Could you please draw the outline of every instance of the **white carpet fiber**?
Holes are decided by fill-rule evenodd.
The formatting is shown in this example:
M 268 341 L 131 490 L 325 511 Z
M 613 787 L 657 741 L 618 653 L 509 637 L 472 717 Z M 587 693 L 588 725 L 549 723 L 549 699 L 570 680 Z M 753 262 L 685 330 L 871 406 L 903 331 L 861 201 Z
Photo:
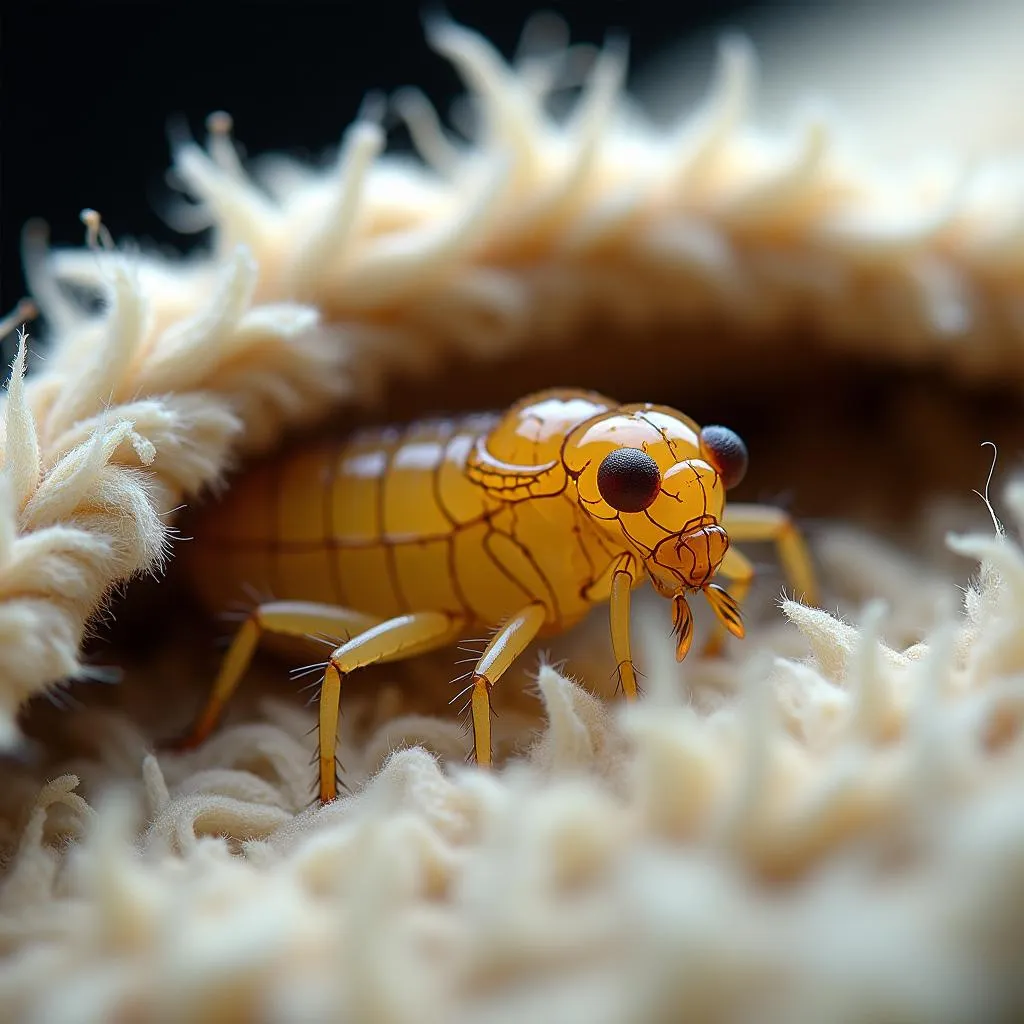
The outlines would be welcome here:
M 238 464 L 340 409 L 377 409 L 400 372 L 422 396 L 447 376 L 520 360 L 516 374 L 540 387 L 563 382 L 593 322 L 639 347 L 622 371 L 604 354 L 623 401 L 644 400 L 643 385 L 701 363 L 706 332 L 722 332 L 717 365 L 756 365 L 760 391 L 784 390 L 794 365 L 855 353 L 880 369 L 937 367 L 956 388 L 1024 381 L 1024 271 L 1019 180 L 994 163 L 966 182 L 928 167 L 882 173 L 840 146 L 843 126 L 816 114 L 787 134 L 757 132 L 745 118 L 752 52 L 730 43 L 707 103 L 667 133 L 650 127 L 622 93 L 623 53 L 587 51 L 588 83 L 567 121 L 549 117 L 542 103 L 566 63 L 560 49 L 509 65 L 472 31 L 440 22 L 430 41 L 461 70 L 478 103 L 477 134 L 457 141 L 414 91 L 400 97 L 425 162 L 394 159 L 371 112 L 347 131 L 335 163 L 318 170 L 276 157 L 253 169 L 240 166 L 223 116 L 212 119 L 208 149 L 183 140 L 173 167 L 192 198 L 181 218 L 215 227 L 211 251 L 183 261 L 120 247 L 88 213 L 89 246 L 51 253 L 38 238 L 27 259 L 46 358 L 24 373 L 36 336 L 30 323 L 6 395 L 0 499 L 0 740 L 13 752 L 24 730 L 38 756 L 0 765 L 0 1018 L 54 1024 L 107 1021 L 640 1022 L 955 1022 L 1009 1019 L 1024 1006 L 1024 554 L 1014 537 L 1024 524 L 1024 482 L 1001 485 L 991 495 L 1006 534 L 965 490 L 965 510 L 925 500 L 930 517 L 892 520 L 891 537 L 820 523 L 813 544 L 830 611 L 779 602 L 775 569 L 750 603 L 750 635 L 719 660 L 673 662 L 668 607 L 655 599 L 638 600 L 633 643 L 647 693 L 632 709 L 612 701 L 604 616 L 556 643 L 538 674 L 536 653 L 496 692 L 498 769 L 488 774 L 463 764 L 469 742 L 448 701 L 451 659 L 355 686 L 340 728 L 348 796 L 327 808 L 311 806 L 314 710 L 295 698 L 282 663 L 265 658 L 208 744 L 185 756 L 153 751 L 194 713 L 215 664 L 207 632 L 164 595 L 177 513 Z M 126 585 L 148 595 L 153 643 L 102 651 L 126 672 L 121 688 L 72 686 L 79 707 L 49 708 L 61 680 L 90 672 L 81 645 L 125 606 L 110 601 Z M 928 421 L 937 462 L 988 467 L 981 435 L 941 407 Z M 830 460 L 857 506 L 886 455 L 876 436 L 862 452 L 837 426 Z M 766 454 L 780 491 L 815 474 L 778 444 Z M 57 282 L 69 280 L 106 298 L 99 314 L 74 306 Z

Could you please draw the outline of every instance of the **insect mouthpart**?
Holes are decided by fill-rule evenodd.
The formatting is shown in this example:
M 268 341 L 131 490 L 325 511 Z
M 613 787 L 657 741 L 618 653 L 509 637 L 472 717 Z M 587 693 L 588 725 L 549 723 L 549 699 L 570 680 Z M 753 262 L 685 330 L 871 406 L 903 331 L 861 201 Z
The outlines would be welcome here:
M 745 630 L 741 611 L 737 602 L 726 590 L 714 583 L 707 583 L 702 590 L 717 620 L 729 633 L 738 638 L 744 638 Z M 690 648 L 694 632 L 694 625 L 692 612 L 688 603 L 686 591 L 679 591 L 672 596 L 672 610 L 673 632 L 676 643 L 676 657 L 678 662 L 684 660 Z
M 687 588 L 696 590 L 705 587 L 717 571 L 729 547 L 729 539 L 725 530 L 713 516 L 703 516 L 687 524 L 687 529 L 680 533 L 666 538 L 654 549 L 651 558 L 655 569 L 662 569 L 683 582 Z

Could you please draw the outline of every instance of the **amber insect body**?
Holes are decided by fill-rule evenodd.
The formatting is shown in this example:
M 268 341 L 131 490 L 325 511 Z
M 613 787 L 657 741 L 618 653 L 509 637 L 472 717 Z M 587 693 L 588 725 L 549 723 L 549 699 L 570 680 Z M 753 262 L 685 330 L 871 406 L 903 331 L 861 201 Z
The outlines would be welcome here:
M 816 601 L 815 581 L 805 546 L 788 515 L 768 506 L 733 505 L 726 516 L 726 493 L 746 472 L 747 454 L 742 441 L 726 427 L 702 427 L 675 409 L 649 404 L 623 405 L 594 392 L 559 388 L 526 397 L 502 415 L 475 415 L 375 430 L 305 449 L 262 464 L 238 479 L 224 500 L 203 510 L 186 557 L 194 590 L 211 612 L 222 612 L 247 589 L 274 596 L 252 610 L 230 645 L 208 703 L 184 743 L 193 746 L 210 734 L 264 635 L 344 637 L 325 665 L 319 704 L 319 793 L 325 803 L 338 795 L 334 752 L 343 679 L 362 666 L 416 657 L 490 628 L 498 629 L 475 665 L 469 687 L 476 761 L 491 763 L 491 690 L 535 638 L 562 632 L 582 620 L 596 605 L 609 604 L 612 643 L 625 698 L 637 697 L 629 624 L 631 592 L 647 579 L 671 602 L 679 660 L 688 653 L 694 631 L 688 596 L 703 592 L 722 627 L 738 637 L 744 633 L 739 607 L 753 579 L 753 566 L 730 542 L 774 540 L 791 584 L 809 601 Z M 715 580 L 732 580 L 732 596 Z

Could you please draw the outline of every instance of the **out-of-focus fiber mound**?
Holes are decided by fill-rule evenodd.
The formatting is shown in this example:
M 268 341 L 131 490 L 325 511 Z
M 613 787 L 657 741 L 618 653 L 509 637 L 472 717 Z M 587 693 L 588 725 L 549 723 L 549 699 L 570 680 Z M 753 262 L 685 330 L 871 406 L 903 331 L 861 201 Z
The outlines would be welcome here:
M 1023 555 L 1016 541 L 986 523 L 948 541 L 961 575 L 982 568 L 961 594 L 948 563 L 928 544 L 895 546 L 855 531 L 826 530 L 814 548 L 831 603 L 857 608 L 856 625 L 826 611 L 754 600 L 749 638 L 719 661 L 673 663 L 664 604 L 638 601 L 634 643 L 648 693 L 633 709 L 607 702 L 611 672 L 602 620 L 553 645 L 565 667 L 542 666 L 534 695 L 502 681 L 497 728 L 503 767 L 488 774 L 461 765 L 467 738 L 446 704 L 451 664 L 426 668 L 416 687 L 374 683 L 346 702 L 341 747 L 353 795 L 325 809 L 309 808 L 313 712 L 278 695 L 259 701 L 255 682 L 223 730 L 191 755 L 153 754 L 153 740 L 189 714 L 209 682 L 206 642 L 176 603 L 153 603 L 150 648 L 121 651 L 125 698 L 55 715 L 34 708 L 24 729 L 47 743 L 40 763 L 5 767 L 0 796 L 0 1005 L 11 1020 L 671 1021 L 951 1021 L 996 1019 L 1024 1005 L 1018 969 L 1024 955 Z M 87 249 L 51 253 L 29 246 L 28 275 L 46 321 L 46 361 L 27 375 L 24 335 L 7 390 L 0 500 L 0 739 L 13 750 L 26 702 L 91 671 L 80 649 L 89 625 L 130 578 L 159 571 L 171 548 L 176 513 L 239 464 L 341 410 L 382 407 L 395 376 L 411 373 L 418 392 L 452 396 L 473 366 L 502 367 L 502 381 L 461 401 L 582 367 L 578 384 L 615 385 L 625 401 L 676 371 L 682 399 L 701 390 L 695 365 L 734 366 L 721 392 L 784 392 L 796 365 L 852 353 L 883 367 L 935 367 L 964 390 L 995 381 L 1020 394 L 1024 334 L 1019 180 L 992 165 L 972 176 L 874 167 L 845 153 L 840 126 L 815 114 L 788 135 L 764 135 L 744 122 L 752 52 L 731 42 L 706 105 L 668 132 L 653 129 L 623 96 L 624 49 L 540 48 L 509 67 L 478 34 L 439 21 L 430 39 L 466 76 L 476 131 L 456 141 L 414 90 L 396 96 L 425 162 L 384 154 L 385 133 L 370 104 L 326 169 L 273 158 L 253 177 L 239 163 L 224 114 L 211 119 L 208 148 L 180 141 L 173 171 L 195 202 L 178 210 L 183 224 L 214 227 L 211 252 L 185 260 L 119 251 L 90 212 Z M 546 99 L 583 69 L 584 92 L 565 121 L 545 113 Z M 1024 483 L 1004 492 L 1013 527 L 1024 524 Z M 64 283 L 101 293 L 101 311 L 74 305 Z M 831 462 L 797 467 L 782 449 L 775 465 L 807 479 Z M 883 464 L 886 447 L 871 440 L 865 465 Z M 869 491 L 870 475 L 849 472 L 850 490 Z

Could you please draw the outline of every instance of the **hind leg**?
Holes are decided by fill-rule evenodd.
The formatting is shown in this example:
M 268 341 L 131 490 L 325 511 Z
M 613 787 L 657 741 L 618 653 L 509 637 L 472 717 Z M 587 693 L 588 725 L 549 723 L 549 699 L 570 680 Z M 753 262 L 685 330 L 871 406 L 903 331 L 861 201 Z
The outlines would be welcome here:
M 346 608 L 308 602 L 280 601 L 258 605 L 235 635 L 224 658 L 206 704 L 192 726 L 184 736 L 164 745 L 170 749 L 189 750 L 201 745 L 210 735 L 221 718 L 224 709 L 249 667 L 262 635 L 267 633 L 304 639 L 318 633 L 346 638 L 369 629 L 381 620 Z
M 791 517 L 785 512 L 772 506 L 752 504 L 738 504 L 727 507 L 724 522 L 731 544 L 744 543 L 773 542 L 785 576 L 796 595 L 812 606 L 819 604 L 819 589 L 812 561 L 805 540 Z M 731 546 L 720 569 L 722 575 L 733 581 L 732 595 L 736 603 L 741 606 L 748 595 L 755 573 L 753 565 L 747 557 Z M 717 622 L 704 650 L 705 656 L 714 656 L 721 652 L 725 634 L 721 625 Z
M 732 543 L 774 542 L 780 564 L 796 598 L 810 605 L 818 605 L 820 601 L 818 584 L 812 561 L 805 540 L 792 518 L 784 511 L 768 505 L 738 504 L 727 508 L 724 524 Z

